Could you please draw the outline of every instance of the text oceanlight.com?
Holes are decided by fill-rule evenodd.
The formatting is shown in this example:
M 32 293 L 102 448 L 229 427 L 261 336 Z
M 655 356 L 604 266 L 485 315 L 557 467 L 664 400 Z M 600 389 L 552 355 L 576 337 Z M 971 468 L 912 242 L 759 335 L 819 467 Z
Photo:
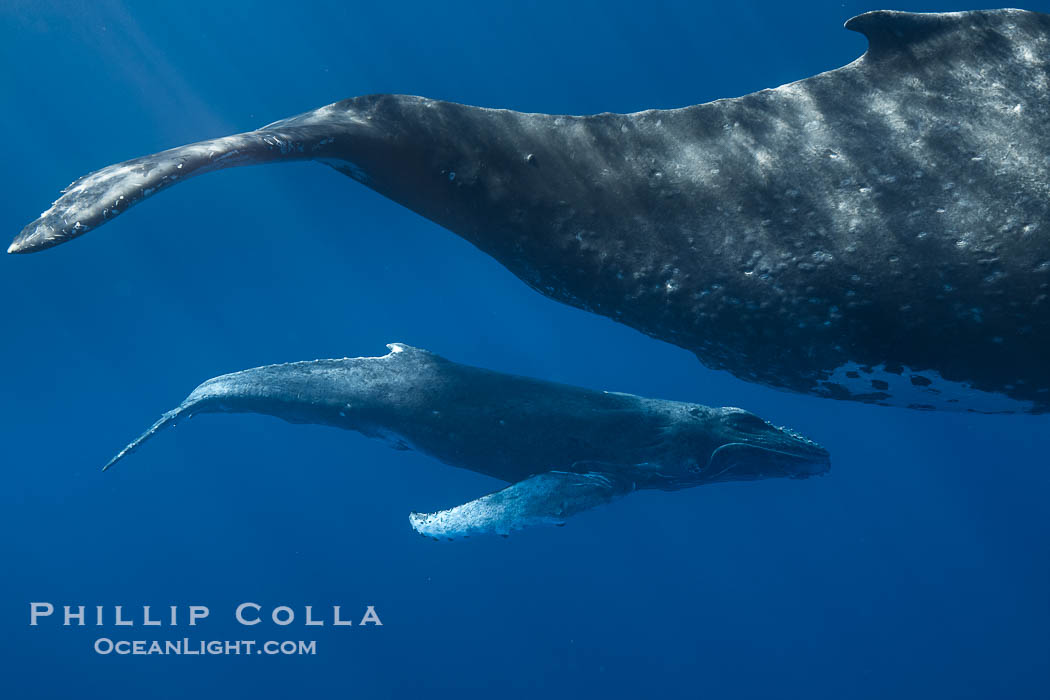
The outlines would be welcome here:
M 211 608 L 203 605 L 140 606 L 66 605 L 57 606 L 49 602 L 30 602 L 29 607 L 29 624 L 33 627 L 131 627 L 154 628 L 198 627 L 211 618 Z M 180 655 L 189 656 L 224 655 L 316 655 L 317 649 L 316 640 L 214 640 L 186 637 L 179 639 L 129 639 L 110 634 L 96 638 L 93 645 L 95 653 L 102 655 Z M 271 608 L 252 602 L 244 602 L 230 609 L 231 620 L 242 626 L 252 627 L 261 623 L 286 628 L 291 625 L 311 628 L 326 627 L 381 627 L 383 623 L 373 605 L 360 606 L 353 610 L 344 606 L 293 606 L 279 605 Z
M 282 655 L 316 655 L 316 640 L 304 641 L 267 641 L 259 643 L 255 640 L 214 640 L 210 641 L 185 639 L 161 641 L 157 640 L 113 640 L 104 637 L 96 640 L 94 644 L 95 652 L 102 655 L 114 654 L 123 655 L 230 655 L 253 654 Z

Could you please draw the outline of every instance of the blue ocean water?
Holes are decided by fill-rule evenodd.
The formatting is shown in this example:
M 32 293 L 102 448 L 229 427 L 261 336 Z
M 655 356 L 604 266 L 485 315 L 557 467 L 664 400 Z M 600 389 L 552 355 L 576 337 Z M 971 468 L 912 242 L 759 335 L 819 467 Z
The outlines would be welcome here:
M 921 413 L 828 401 L 774 391 L 704 368 L 689 353 L 612 322 L 544 299 L 471 245 L 325 167 L 293 164 L 233 170 L 189 181 L 76 242 L 35 255 L 0 258 L 0 295 L 4 300 L 0 418 L 3 449 L 0 692 L 4 698 L 425 697 L 908 698 L 1046 698 L 1050 692 L 1050 485 L 1047 417 Z M 4 143 L 2 228 L 11 238 L 75 178 L 103 165 L 196 140 L 239 132 L 352 95 L 390 91 L 527 111 L 578 113 L 681 106 L 771 87 L 846 64 L 865 50 L 864 38 L 840 28 L 844 19 L 877 7 L 857 2 L 619 3 L 144 2 L 7 0 L 0 11 Z M 822 479 L 731 484 L 668 493 L 642 492 L 553 528 L 451 543 L 425 541 L 408 528 L 407 513 L 449 507 L 495 489 L 499 482 L 349 433 L 255 416 L 205 416 L 166 433 L 111 473 L 98 470 L 112 454 L 209 376 L 268 363 L 382 353 L 395 340 L 426 348 L 459 362 L 591 387 L 718 405 L 738 405 L 816 438 L 831 450 L 834 469 Z M 316 655 L 126 656 L 95 654 L 95 639 L 178 639 L 316 640 Z M 197 627 L 91 626 L 95 605 L 125 608 L 208 605 L 211 616 Z M 232 609 L 244 601 L 291 606 L 300 618 L 291 626 L 236 624 Z M 88 606 L 88 626 L 62 627 L 57 617 L 29 626 L 33 601 Z M 307 627 L 300 623 L 306 605 L 330 619 L 333 604 L 356 621 L 373 604 L 383 626 Z M 978 5 L 897 3 L 892 9 L 957 10 Z

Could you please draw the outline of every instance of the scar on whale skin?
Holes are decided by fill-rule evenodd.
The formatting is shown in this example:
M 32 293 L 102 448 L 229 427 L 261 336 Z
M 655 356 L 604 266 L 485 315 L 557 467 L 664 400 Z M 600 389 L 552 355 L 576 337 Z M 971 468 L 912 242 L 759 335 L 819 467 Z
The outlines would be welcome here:
M 321 360 L 266 366 L 216 377 L 201 384 L 177 408 L 168 412 L 104 466 L 107 470 L 162 430 L 197 414 L 211 412 L 249 412 L 274 416 L 290 422 L 327 425 L 382 439 L 398 449 L 415 449 L 442 462 L 510 482 L 507 487 L 456 507 L 431 513 L 411 513 L 410 524 L 419 534 L 446 539 L 485 533 L 502 534 L 534 525 L 563 524 L 568 517 L 640 489 L 676 490 L 704 484 L 780 477 L 801 478 L 823 474 L 831 467 L 828 453 L 819 445 L 788 428 L 779 428 L 741 409 L 713 407 L 592 390 L 501 373 L 454 363 L 427 351 L 392 343 L 386 356 Z
M 303 160 L 320 161 L 456 233 L 502 263 L 530 287 L 556 300 L 598 313 L 693 352 L 705 364 L 749 381 L 813 395 L 882 404 L 978 411 L 1046 412 L 1050 404 L 1050 209 L 1050 15 L 1006 9 L 934 14 L 876 11 L 851 18 L 845 26 L 868 37 L 868 50 L 848 65 L 772 89 L 677 109 L 570 117 L 479 108 L 411 96 L 379 95 L 351 98 L 252 131 L 187 145 L 104 168 L 75 181 L 51 207 L 18 234 L 8 252 L 27 253 L 58 245 L 108 222 L 136 203 L 194 175 L 234 166 Z M 837 377 L 840 367 L 902 367 L 937 380 L 934 388 L 916 399 L 913 384 L 882 379 L 857 385 Z M 951 393 L 959 400 L 933 400 Z

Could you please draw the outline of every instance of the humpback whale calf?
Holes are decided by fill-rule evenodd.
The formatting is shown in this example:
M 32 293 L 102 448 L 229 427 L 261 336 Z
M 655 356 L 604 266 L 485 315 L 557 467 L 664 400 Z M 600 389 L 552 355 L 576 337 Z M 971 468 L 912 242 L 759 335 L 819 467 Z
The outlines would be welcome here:
M 937 14 L 875 11 L 849 19 L 845 27 L 865 34 L 870 45 L 862 57 L 843 67 L 773 89 L 678 109 L 576 117 L 484 109 L 411 96 L 377 95 L 347 99 L 246 133 L 208 140 L 109 166 L 79 179 L 11 244 L 10 253 L 26 253 L 57 245 L 109 221 L 143 199 L 190 176 L 235 166 L 306 159 L 324 163 L 469 240 L 543 295 L 600 314 L 694 352 L 704 364 L 772 387 L 870 403 L 994 412 L 1046 412 L 1050 401 L 1050 177 L 1050 16 L 1016 9 Z
M 708 483 L 776 477 L 804 478 L 828 471 L 829 454 L 820 446 L 787 428 L 778 428 L 739 408 L 719 408 L 592 390 L 501 373 L 454 363 L 427 351 L 393 343 L 383 357 L 321 360 L 260 367 L 213 378 L 198 386 L 181 405 L 166 414 L 105 466 L 106 470 L 160 430 L 202 412 L 246 412 L 268 414 L 290 422 L 329 425 L 385 439 L 398 449 L 415 449 L 448 464 L 512 482 L 509 487 L 448 510 L 410 516 L 411 525 L 418 533 L 440 539 L 490 532 L 501 534 L 532 525 L 565 523 L 565 518 L 638 489 L 675 490 Z

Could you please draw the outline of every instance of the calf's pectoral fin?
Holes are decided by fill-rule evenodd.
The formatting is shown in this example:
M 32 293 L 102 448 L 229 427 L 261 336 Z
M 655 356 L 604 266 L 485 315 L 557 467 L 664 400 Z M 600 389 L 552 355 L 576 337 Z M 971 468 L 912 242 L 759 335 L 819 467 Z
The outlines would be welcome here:
M 553 471 L 539 474 L 477 499 L 450 509 L 431 513 L 410 513 L 410 522 L 413 528 L 421 534 L 435 539 L 465 537 L 475 534 L 493 533 L 507 536 L 511 531 L 539 525 L 562 525 L 568 517 L 602 504 L 608 503 L 635 489 L 633 481 L 612 474 L 596 472 L 580 473 Z

